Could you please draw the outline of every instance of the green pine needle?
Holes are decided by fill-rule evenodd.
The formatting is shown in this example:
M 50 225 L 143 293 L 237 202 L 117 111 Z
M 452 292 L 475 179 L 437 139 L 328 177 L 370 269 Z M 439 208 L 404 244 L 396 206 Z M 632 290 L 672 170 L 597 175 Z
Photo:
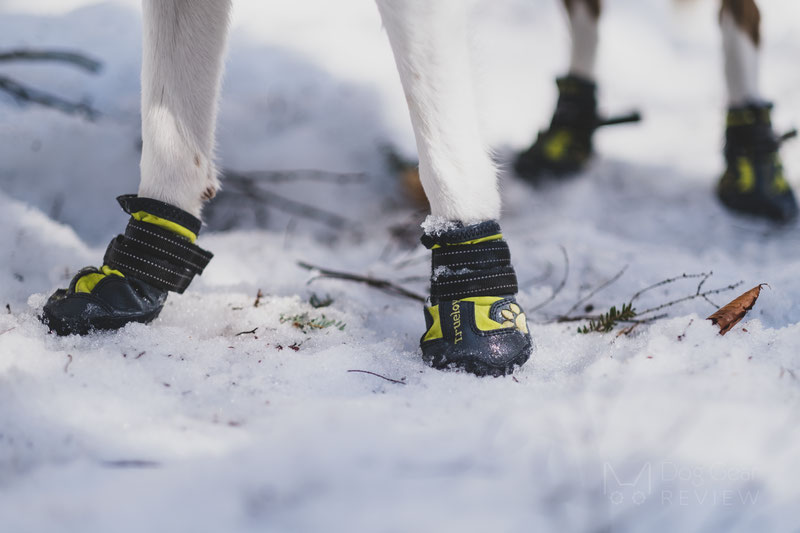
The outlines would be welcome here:
M 324 329 L 330 327 L 334 327 L 342 331 L 345 329 L 346 325 L 344 322 L 326 318 L 324 314 L 318 317 L 311 318 L 308 313 L 304 312 L 299 314 L 288 316 L 281 314 L 280 319 L 280 323 L 290 323 L 295 327 L 307 334 L 309 330 L 318 329 Z
M 633 308 L 631 303 L 622 304 L 620 311 L 613 305 L 607 313 L 601 315 L 596 319 L 591 320 L 588 324 L 578 328 L 578 332 L 584 334 L 595 332 L 605 333 L 613 330 L 616 325 L 620 322 L 632 320 L 636 317 L 636 312 Z

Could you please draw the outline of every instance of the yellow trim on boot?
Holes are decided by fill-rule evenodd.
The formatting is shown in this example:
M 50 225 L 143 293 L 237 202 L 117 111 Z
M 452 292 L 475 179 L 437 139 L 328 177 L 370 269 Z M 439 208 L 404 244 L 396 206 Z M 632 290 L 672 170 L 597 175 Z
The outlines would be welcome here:
M 504 320 L 501 324 L 490 317 L 490 312 L 495 303 L 504 299 L 500 297 L 483 296 L 464 298 L 453 302 L 473 302 L 475 325 L 480 331 L 486 332 L 509 328 L 515 328 L 525 334 L 528 334 L 527 320 L 526 315 L 516 303 L 510 302 L 507 308 L 500 310 Z M 443 334 L 441 322 L 439 304 L 424 309 L 432 315 L 433 323 L 423 338 L 423 342 L 443 338 Z
M 455 243 L 449 243 L 445 246 L 471 245 L 491 241 L 497 240 L 501 240 L 503 237 L 502 233 L 498 233 L 493 235 L 472 240 Z M 442 247 L 441 245 L 437 244 L 430 249 L 437 249 Z
M 776 173 L 773 179 L 772 186 L 773 190 L 778 194 L 783 194 L 789 191 L 790 187 L 784 176 L 783 166 L 780 158 L 778 154 L 775 154 L 774 159 L 774 164 L 776 168 Z
M 438 304 L 430 307 L 426 307 L 426 311 L 430 314 L 433 320 L 433 323 L 431 327 L 426 333 L 422 342 L 443 338 L 443 335 L 440 318 L 439 308 Z
M 120 277 L 124 277 L 124 274 L 118 270 L 112 269 L 108 265 L 103 265 L 100 270 L 100 272 L 92 273 L 86 275 L 77 280 L 75 287 L 75 293 L 90 293 L 99 282 L 102 279 L 109 275 L 115 275 Z
M 755 186 L 755 172 L 751 163 L 746 157 L 739 157 L 737 160 L 737 166 L 739 174 L 739 177 L 737 181 L 737 186 L 740 192 L 746 193 L 752 190 Z
M 481 297 L 473 297 L 465 298 L 459 301 L 466 301 L 474 303 L 474 315 L 477 328 L 482 331 L 492 331 L 509 327 L 490 318 L 490 312 L 491 308 L 494 304 L 503 299 L 499 297 L 483 296 Z
M 551 136 L 552 137 L 545 142 L 544 148 L 544 152 L 549 160 L 554 161 L 560 161 L 564 156 L 568 146 L 572 141 L 572 134 L 567 130 L 559 130 Z
M 193 243 L 196 241 L 197 235 L 186 228 L 176 223 L 148 213 L 144 211 L 139 211 L 131 214 L 131 216 L 137 220 L 155 225 L 163 228 L 186 238 Z

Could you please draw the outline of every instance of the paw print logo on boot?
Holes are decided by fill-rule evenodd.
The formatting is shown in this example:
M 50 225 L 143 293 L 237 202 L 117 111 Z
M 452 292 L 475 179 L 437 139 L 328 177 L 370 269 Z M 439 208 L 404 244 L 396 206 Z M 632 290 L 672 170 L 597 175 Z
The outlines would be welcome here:
M 528 334 L 527 320 L 525 314 L 518 305 L 510 302 L 509 307 L 501 310 L 501 316 L 505 319 L 501 324 L 503 327 L 508 328 L 514 327 L 524 334 Z

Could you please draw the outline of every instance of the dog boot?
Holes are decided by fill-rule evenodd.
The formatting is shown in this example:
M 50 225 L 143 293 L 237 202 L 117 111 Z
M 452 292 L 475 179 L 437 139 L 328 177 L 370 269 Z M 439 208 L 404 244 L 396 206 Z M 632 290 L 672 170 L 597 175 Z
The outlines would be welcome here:
M 457 223 L 450 229 L 436 233 L 426 233 L 422 238 L 423 245 L 432 250 L 432 265 L 430 305 L 424 308 L 426 331 L 421 340 L 423 359 L 437 369 L 459 368 L 480 376 L 488 375 L 497 376 L 508 374 L 527 361 L 533 348 L 525 315 L 515 298 L 518 289 L 515 271 L 511 265 L 509 248 L 501 233 L 499 224 L 493 220 L 466 227 Z
M 779 152 L 780 145 L 785 140 L 793 136 L 796 132 L 778 137 L 772 128 L 770 114 L 772 104 L 752 104 L 742 107 L 730 108 L 727 115 L 726 138 L 725 148 L 726 170 L 718 183 L 717 194 L 724 205 L 737 212 L 758 216 L 780 222 L 789 222 L 796 218 L 798 211 L 795 195 L 785 178 Z
M 73 278 L 67 289 L 58 289 L 48 300 L 43 309 L 42 321 L 59 335 L 85 334 L 93 330 L 105 330 L 118 329 L 131 322 L 147 323 L 155 319 L 163 307 L 169 291 L 183 293 L 195 275 L 201 273 L 212 257 L 211 253 L 193 244 L 201 227 L 200 220 L 186 212 L 163 202 L 134 195 L 125 195 L 118 198 L 120 205 L 131 216 L 124 234 L 113 239 L 106 250 L 103 266 L 99 268 L 89 267 L 80 270 Z
M 514 164 L 514 168 L 519 176 L 531 182 L 535 183 L 546 177 L 561 177 L 578 172 L 584 169 L 593 153 L 593 136 L 598 127 L 637 121 L 641 118 L 636 112 L 618 117 L 606 119 L 599 117 L 597 111 L 596 84 L 592 81 L 572 75 L 556 79 L 559 93 L 557 104 L 548 129 L 539 133 L 533 145 L 518 156 Z

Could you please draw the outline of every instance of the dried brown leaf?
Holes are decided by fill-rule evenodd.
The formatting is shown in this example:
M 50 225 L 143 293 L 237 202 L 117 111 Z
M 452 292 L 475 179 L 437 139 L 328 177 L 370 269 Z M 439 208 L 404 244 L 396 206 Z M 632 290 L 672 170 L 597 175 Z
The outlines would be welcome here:
M 761 284 L 749 290 L 718 310 L 707 318 L 714 324 L 720 327 L 720 334 L 724 335 L 734 327 L 745 316 L 747 312 L 753 308 L 760 294 L 761 288 L 768 284 Z

